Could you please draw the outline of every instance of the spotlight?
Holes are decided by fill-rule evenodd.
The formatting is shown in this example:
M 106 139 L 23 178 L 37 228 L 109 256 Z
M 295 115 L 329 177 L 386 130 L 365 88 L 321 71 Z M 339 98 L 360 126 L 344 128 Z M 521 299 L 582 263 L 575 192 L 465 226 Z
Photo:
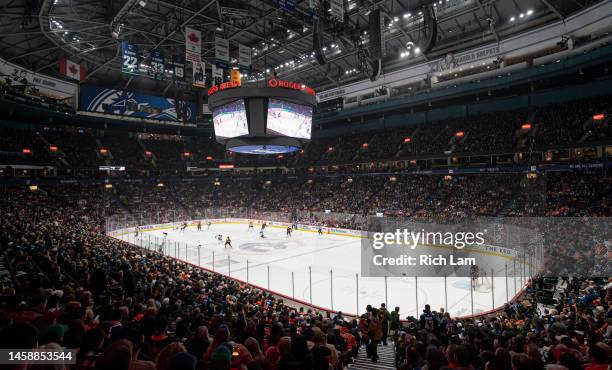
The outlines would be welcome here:
M 513 15 L 510 19 L 510 22 L 514 22 L 515 21 L 515 17 Z
M 529 9 L 526 14 L 528 15 L 526 16 L 529 16 L 533 14 L 533 10 L 531 9 Z
M 147 2 L 146 0 L 140 0 L 138 4 L 141 5 L 139 6 L 144 8 L 145 6 L 146 8 Z

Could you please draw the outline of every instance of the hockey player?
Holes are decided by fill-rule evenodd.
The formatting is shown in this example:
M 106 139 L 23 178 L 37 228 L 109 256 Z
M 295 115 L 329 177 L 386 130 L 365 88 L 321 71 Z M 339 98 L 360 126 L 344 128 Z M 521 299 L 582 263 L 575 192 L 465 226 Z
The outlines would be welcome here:
M 228 236 L 225 241 L 224 249 L 225 247 L 226 249 L 229 245 L 230 248 L 234 248 L 233 247 L 231 244 L 231 240 L 229 236 Z
M 207 230 L 210 230 L 211 222 L 212 221 L 207 221 Z
M 286 237 L 291 237 L 292 229 L 289 225 L 286 230 Z
M 216 238 L 218 242 L 218 244 L 221 244 L 223 240 L 223 236 L 221 234 L 217 234 L 219 235 L 216 235 Z
M 476 288 L 478 284 L 479 272 L 479 268 L 477 265 L 473 265 L 470 267 L 470 271 L 472 288 Z
M 197 230 L 200 231 L 201 231 L 202 227 L 202 225 L 201 220 L 198 220 L 197 226 Z
M 318 226 L 318 235 L 323 235 L 323 233 L 322 226 Z
M 254 226 L 252 221 L 250 221 L 248 227 L 248 231 L 252 231 L 254 230 Z
M 185 232 L 184 231 L 187 227 L 187 223 L 185 222 L 183 222 L 183 223 L 180 230 L 181 232 Z

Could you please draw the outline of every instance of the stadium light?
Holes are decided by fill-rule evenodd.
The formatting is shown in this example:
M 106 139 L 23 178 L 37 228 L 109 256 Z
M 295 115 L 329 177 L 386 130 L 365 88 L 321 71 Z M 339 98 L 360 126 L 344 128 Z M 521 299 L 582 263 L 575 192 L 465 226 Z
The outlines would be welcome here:
M 510 18 L 510 22 L 514 22 L 516 18 L 513 16 Z
M 166 186 L 164 184 L 160 182 L 160 184 L 159 182 L 156 186 L 161 188 L 162 187 Z
M 605 116 L 604 114 L 594 114 L 592 118 L 597 121 L 598 120 L 602 120 L 606 117 Z
M 105 184 L 105 189 L 112 189 L 113 187 L 113 185 L 111 184 Z
M 99 151 L 102 155 L 106 155 L 108 152 L 109 151 L 105 148 L 101 148 Z
M 533 10 L 531 9 L 529 9 L 526 13 L 527 16 L 529 16 L 533 14 Z
M 29 188 L 29 190 L 34 191 L 38 190 L 38 186 L 36 185 L 30 185 Z

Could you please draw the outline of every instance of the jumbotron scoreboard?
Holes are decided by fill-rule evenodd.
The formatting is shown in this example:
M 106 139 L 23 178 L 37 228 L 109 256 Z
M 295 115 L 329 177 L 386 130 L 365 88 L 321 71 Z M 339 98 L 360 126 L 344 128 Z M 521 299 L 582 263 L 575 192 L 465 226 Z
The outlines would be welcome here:
M 243 87 L 237 82 L 227 82 L 213 86 L 208 91 L 209 99 L 208 104 L 213 116 L 213 125 L 217 142 L 225 144 L 227 149 L 234 152 L 253 154 L 274 154 L 291 152 L 299 150 L 303 144 L 311 139 L 313 111 L 316 105 L 316 94 L 311 88 L 297 83 L 276 79 L 270 79 L 265 86 L 255 86 Z

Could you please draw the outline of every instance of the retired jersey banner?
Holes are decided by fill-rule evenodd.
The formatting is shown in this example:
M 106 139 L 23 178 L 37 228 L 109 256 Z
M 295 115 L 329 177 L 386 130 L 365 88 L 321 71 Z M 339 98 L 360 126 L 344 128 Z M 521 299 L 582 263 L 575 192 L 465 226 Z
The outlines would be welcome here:
M 249 72 L 251 67 L 251 48 L 245 45 L 239 44 L 239 52 L 238 65 L 240 69 L 241 72 Z
M 215 49 L 216 67 L 224 69 L 229 69 L 230 67 L 229 44 L 229 40 L 217 37 L 215 39 Z
M 224 70 L 220 68 L 217 68 L 214 64 L 212 67 L 212 85 L 221 84 L 223 81 L 223 74 Z
M 202 88 L 206 87 L 205 84 L 205 63 L 203 62 L 193 62 L 193 69 L 193 83 L 192 81 L 193 86 Z
M 198 62 L 201 61 L 201 32 L 192 28 L 186 27 L 185 30 L 186 61 Z
M 179 101 L 176 105 L 174 99 L 160 96 L 141 94 L 126 90 L 113 89 L 90 85 L 82 85 L 80 89 L 79 100 L 79 109 L 84 111 L 116 115 L 146 119 L 152 119 L 168 121 L 183 121 L 177 117 L 177 106 L 185 116 L 187 121 L 194 121 L 197 112 L 196 105 L 192 102 Z
M 165 67 L 164 56 L 163 51 L 156 49 L 151 49 L 149 52 L 149 66 L 148 73 L 152 78 L 162 80 L 164 76 Z
M 121 62 L 122 72 L 125 73 L 135 74 L 139 72 L 139 59 L 138 48 L 136 45 L 123 41 L 121 44 Z
M 175 80 L 185 81 L 185 59 L 183 56 L 177 55 L 173 55 L 172 58 L 172 64 L 173 68 L 172 72 L 173 78 Z

